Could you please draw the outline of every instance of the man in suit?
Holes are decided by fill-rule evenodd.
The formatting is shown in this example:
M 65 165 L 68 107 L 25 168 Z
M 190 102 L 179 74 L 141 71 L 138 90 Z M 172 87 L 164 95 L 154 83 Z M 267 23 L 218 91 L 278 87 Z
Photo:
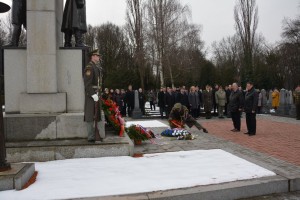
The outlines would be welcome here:
M 232 86 L 232 90 L 231 94 L 229 98 L 229 103 L 228 108 L 231 113 L 231 117 L 233 122 L 234 127 L 235 128 L 230 131 L 234 132 L 240 132 L 241 126 L 241 113 L 243 109 L 244 103 L 244 97 L 242 93 L 238 88 L 238 87 L 237 83 L 233 83 Z

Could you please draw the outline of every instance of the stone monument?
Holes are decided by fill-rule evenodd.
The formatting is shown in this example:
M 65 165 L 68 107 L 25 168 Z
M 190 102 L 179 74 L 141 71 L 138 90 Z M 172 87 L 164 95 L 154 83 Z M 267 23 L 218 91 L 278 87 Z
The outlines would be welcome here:
M 269 108 L 269 109 L 273 109 L 272 104 L 272 95 L 273 91 L 271 89 L 268 94 L 268 104 L 267 104 Z
M 261 90 L 262 98 L 262 108 L 261 113 L 264 114 L 269 114 L 270 112 L 270 107 L 268 106 L 268 102 L 266 90 L 264 89 Z
M 137 119 L 138 119 L 142 118 L 142 114 L 139 104 L 138 90 L 135 90 L 135 96 L 134 94 L 135 100 L 135 104 L 134 109 L 132 114 L 132 118 Z
M 115 155 L 129 155 L 131 152 L 127 141 L 121 141 L 123 145 L 115 146 L 118 142 L 103 145 L 105 148 L 95 145 L 88 145 L 87 140 L 87 130 L 86 125 L 83 119 L 84 101 L 84 88 L 82 72 L 83 68 L 86 64 L 85 60 L 87 53 L 85 48 L 62 48 L 63 44 L 61 29 L 63 10 L 63 0 L 27 0 L 27 49 L 24 48 L 4 49 L 5 93 L 5 132 L 8 146 L 7 151 L 7 159 L 12 162 L 29 161 L 45 161 L 59 159 L 86 157 L 95 157 Z
M 296 118 L 296 108 L 294 100 L 293 92 L 291 91 L 289 91 L 290 95 L 290 108 L 289 113 L 290 117 Z
M 281 89 L 280 92 L 280 103 L 276 113 L 276 115 L 284 116 L 288 115 L 288 104 L 287 93 L 285 89 Z

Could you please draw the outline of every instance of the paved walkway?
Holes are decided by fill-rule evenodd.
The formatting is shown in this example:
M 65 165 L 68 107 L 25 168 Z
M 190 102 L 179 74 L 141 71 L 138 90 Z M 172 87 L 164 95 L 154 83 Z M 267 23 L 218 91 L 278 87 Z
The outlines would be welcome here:
M 242 130 L 238 133 L 234 133 L 230 131 L 233 128 L 232 124 L 231 119 L 219 120 L 214 119 L 210 121 L 206 120 L 206 121 L 199 120 L 208 129 L 210 133 L 216 136 L 233 142 L 252 149 L 256 151 L 264 153 L 274 157 L 291 163 L 300 166 L 300 121 L 295 120 L 290 118 L 285 118 L 262 116 L 257 116 L 257 136 L 251 137 L 242 133 L 247 132 L 245 118 L 242 118 Z

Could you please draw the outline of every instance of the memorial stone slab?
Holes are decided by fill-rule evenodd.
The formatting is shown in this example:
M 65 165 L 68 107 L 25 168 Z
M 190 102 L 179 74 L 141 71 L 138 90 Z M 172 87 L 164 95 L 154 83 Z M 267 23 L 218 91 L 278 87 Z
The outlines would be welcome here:
M 267 94 L 265 89 L 263 89 L 261 90 L 262 100 L 262 113 L 265 114 L 270 113 L 270 108 L 268 107 L 268 103 Z
M 135 90 L 135 106 L 132 114 L 132 118 L 137 119 L 142 118 L 142 113 L 140 108 L 139 107 L 139 103 L 138 92 L 139 91 Z

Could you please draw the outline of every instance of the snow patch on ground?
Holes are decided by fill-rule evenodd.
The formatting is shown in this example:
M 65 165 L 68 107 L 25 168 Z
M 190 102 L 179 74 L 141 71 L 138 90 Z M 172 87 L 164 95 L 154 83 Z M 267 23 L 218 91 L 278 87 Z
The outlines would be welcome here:
M 275 175 L 275 173 L 242 159 L 222 150 L 217 149 L 215 150 L 203 150 L 149 154 L 141 158 L 134 158 L 126 156 L 122 157 L 110 157 L 87 159 L 88 158 L 45 162 L 43 163 L 36 163 L 36 169 L 39 173 L 36 182 L 27 189 L 20 191 L 13 190 L 0 192 L 0 199 L 26 200 L 61 199 L 91 197 L 140 193 L 172 189 L 191 187 L 202 185 L 208 185 L 241 180 L 245 180 Z
M 166 128 L 170 127 L 165 124 L 157 120 L 148 120 L 146 121 L 127 121 L 126 123 L 126 127 L 130 127 L 132 125 L 139 125 L 147 128 L 160 127 L 166 127 Z

